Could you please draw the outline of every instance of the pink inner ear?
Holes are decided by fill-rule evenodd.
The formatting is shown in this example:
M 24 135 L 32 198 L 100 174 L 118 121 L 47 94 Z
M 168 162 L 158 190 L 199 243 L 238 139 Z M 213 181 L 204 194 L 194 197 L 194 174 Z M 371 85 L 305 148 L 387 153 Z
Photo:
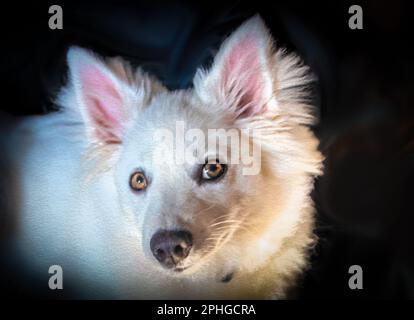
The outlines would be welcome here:
M 106 143 L 119 143 L 122 135 L 122 123 L 124 119 L 123 100 L 115 83 L 96 66 L 89 66 L 80 72 L 81 89 L 85 105 L 97 138 Z
M 230 52 L 224 66 L 223 86 L 228 90 L 235 92 L 239 95 L 238 107 L 241 112 L 240 116 L 243 117 L 260 114 L 266 111 L 266 106 L 263 102 L 264 86 L 265 82 L 263 76 L 262 66 L 260 62 L 260 48 L 257 40 L 252 34 L 247 36 L 234 46 Z

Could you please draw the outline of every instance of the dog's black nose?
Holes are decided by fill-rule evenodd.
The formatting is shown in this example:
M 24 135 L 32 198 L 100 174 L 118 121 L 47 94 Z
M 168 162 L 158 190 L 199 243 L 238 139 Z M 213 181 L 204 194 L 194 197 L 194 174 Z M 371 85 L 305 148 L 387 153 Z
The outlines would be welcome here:
M 189 255 L 192 245 L 192 235 L 187 231 L 178 231 L 160 230 L 153 235 L 150 242 L 150 247 L 152 252 L 155 257 L 164 267 L 168 268 L 172 268 Z

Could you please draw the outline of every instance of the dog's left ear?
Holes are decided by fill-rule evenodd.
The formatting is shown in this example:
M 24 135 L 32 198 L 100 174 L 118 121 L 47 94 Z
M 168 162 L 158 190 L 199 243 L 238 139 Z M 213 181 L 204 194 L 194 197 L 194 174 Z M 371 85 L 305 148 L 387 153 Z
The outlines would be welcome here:
M 262 19 L 258 16 L 254 16 L 239 27 L 229 38 L 225 40 L 215 58 L 211 69 L 207 72 L 199 70 L 194 80 L 194 85 L 197 92 L 201 99 L 216 105 L 222 105 L 234 112 L 236 118 L 242 118 L 262 114 L 267 111 L 270 105 L 277 102 L 272 100 L 273 84 L 269 66 L 269 60 L 272 56 L 271 37 Z

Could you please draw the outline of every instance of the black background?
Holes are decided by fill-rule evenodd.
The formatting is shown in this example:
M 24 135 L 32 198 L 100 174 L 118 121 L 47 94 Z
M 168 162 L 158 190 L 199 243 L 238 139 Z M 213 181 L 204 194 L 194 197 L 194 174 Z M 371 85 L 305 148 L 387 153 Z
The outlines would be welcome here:
M 38 1 L 31 3 L 20 2 L 1 4 L 0 33 L 1 44 L 0 63 L 1 110 L 18 116 L 43 113 L 53 109 L 52 100 L 65 78 L 65 52 L 69 45 L 76 44 L 88 47 L 104 55 L 120 55 L 157 76 L 171 89 L 188 87 L 197 67 L 208 64 L 223 39 L 243 21 L 257 11 L 262 15 L 278 44 L 298 52 L 311 67 L 319 80 L 315 87 L 315 103 L 318 107 L 320 121 L 314 128 L 321 141 L 320 147 L 326 158 L 324 176 L 318 180 L 313 194 L 318 213 L 317 233 L 321 239 L 312 256 L 312 267 L 305 275 L 298 293 L 298 298 L 414 298 L 414 211 L 412 182 L 414 178 L 414 78 L 412 11 L 407 2 L 401 1 L 290 1 L 209 2 L 201 3 L 145 1 L 123 2 L 95 1 Z M 364 270 L 364 290 L 350 290 L 348 286 L 348 267 L 359 264 Z M 359 4 L 364 10 L 363 30 L 350 30 L 348 26 L 348 8 L 353 4 Z M 63 30 L 49 30 L 48 25 L 48 7 L 57 3 L 63 7 Z

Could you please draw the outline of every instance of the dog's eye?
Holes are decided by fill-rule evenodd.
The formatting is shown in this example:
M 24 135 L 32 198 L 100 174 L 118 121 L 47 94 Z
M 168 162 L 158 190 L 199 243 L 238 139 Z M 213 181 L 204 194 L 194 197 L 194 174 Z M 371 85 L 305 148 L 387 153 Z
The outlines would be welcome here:
M 130 181 L 130 185 L 132 189 L 139 191 L 140 191 L 144 190 L 147 186 L 147 180 L 143 172 L 137 171 L 131 175 Z
M 216 163 L 207 163 L 203 166 L 202 173 L 202 178 L 205 180 L 213 180 L 218 178 L 222 176 L 226 172 L 226 168 L 227 168 L 225 164 L 220 164 L 217 160 Z

